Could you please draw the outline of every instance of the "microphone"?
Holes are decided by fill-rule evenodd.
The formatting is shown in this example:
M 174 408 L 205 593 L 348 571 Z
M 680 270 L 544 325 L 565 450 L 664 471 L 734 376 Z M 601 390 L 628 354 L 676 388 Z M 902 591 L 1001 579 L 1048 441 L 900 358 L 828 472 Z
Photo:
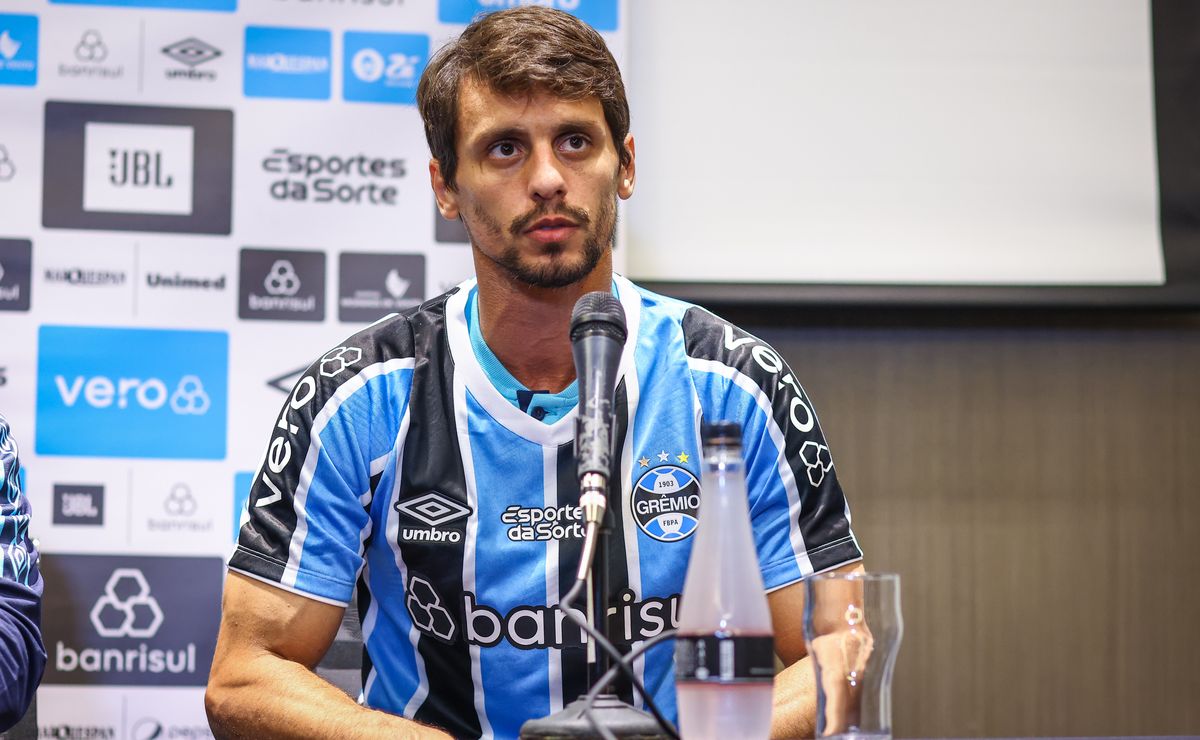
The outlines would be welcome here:
M 576 462 L 581 494 L 580 501 L 586 523 L 599 525 L 606 507 L 607 483 L 610 477 L 610 456 L 613 439 L 613 402 L 618 370 L 627 332 L 623 309 L 619 301 L 608 292 L 596 291 L 584 295 L 575 303 L 570 326 L 570 337 L 579 386 L 579 404 L 575 440 Z

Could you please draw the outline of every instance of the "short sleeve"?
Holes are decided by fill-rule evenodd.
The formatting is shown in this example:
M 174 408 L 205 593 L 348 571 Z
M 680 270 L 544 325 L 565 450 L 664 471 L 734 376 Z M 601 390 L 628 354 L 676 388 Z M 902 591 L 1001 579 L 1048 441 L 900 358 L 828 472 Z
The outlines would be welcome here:
M 364 544 L 371 532 L 369 507 L 382 473 L 394 452 L 411 385 L 413 365 L 411 332 L 402 316 L 372 326 L 325 353 L 308 368 L 294 386 L 275 421 L 261 466 L 255 473 L 238 542 L 229 563 L 229 569 L 315 599 L 341 605 L 349 604 L 363 560 Z
M 837 475 L 832 456 L 817 419 L 813 404 L 788 364 L 769 344 L 697 307 L 686 312 L 683 323 L 691 370 L 705 420 L 733 420 L 741 423 L 751 519 L 765 586 L 771 591 L 810 575 L 861 559 L 862 553 L 852 531 L 850 512 Z

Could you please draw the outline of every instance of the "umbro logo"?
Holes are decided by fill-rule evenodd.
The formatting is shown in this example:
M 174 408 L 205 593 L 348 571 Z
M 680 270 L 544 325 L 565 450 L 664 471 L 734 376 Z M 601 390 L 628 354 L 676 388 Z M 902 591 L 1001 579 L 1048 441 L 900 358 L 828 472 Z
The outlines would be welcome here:
M 188 67 L 193 68 L 210 61 L 220 56 L 222 52 L 215 47 L 197 38 L 191 37 L 176 42 L 165 47 L 161 50 L 163 54 Z
M 399 512 L 429 527 L 405 526 L 400 527 L 400 541 L 413 542 L 443 544 L 456 544 L 462 541 L 462 532 L 451 529 L 443 530 L 438 528 L 469 516 L 473 512 L 470 508 L 439 492 L 431 491 L 403 502 L 397 502 L 394 507 Z
M 416 498 L 403 502 L 398 502 L 395 506 L 396 510 L 412 517 L 430 526 L 436 527 L 469 515 L 473 510 L 436 491 L 432 491 Z

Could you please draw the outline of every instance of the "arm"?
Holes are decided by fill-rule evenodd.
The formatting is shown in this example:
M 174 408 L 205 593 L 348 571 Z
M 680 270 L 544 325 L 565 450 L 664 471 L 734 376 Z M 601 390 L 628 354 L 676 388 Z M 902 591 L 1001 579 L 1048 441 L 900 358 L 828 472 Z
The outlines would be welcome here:
M 805 587 L 803 582 L 797 582 L 768 594 L 768 598 L 775 635 L 776 653 L 786 667 L 776 676 L 771 733 L 772 738 L 813 737 L 816 727 L 817 691 L 811 656 L 807 654 L 803 631 L 803 618 L 805 602 Z M 840 573 L 863 572 L 862 562 L 854 562 L 831 570 Z
M 354 737 L 447 738 L 442 732 L 390 714 L 362 707 L 340 690 L 318 677 L 313 670 L 334 639 L 344 608 L 306 598 L 231 571 L 226 582 L 222 621 L 204 704 L 216 737 L 295 738 L 349 738 Z

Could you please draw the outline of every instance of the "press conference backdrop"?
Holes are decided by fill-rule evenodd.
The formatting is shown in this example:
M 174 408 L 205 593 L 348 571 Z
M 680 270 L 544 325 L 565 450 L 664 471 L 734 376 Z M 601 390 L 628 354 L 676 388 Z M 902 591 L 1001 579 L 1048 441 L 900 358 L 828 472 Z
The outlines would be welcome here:
M 417 305 L 471 274 L 470 254 L 462 231 L 437 216 L 427 176 L 428 151 L 414 104 L 415 87 L 431 53 L 479 12 L 515 3 L 482 0 L 6 0 L 0 16 L 0 402 L 20 447 L 45 577 L 44 633 L 50 661 L 38 699 L 42 736 L 136 738 L 209 736 L 201 698 L 215 644 L 224 562 L 276 415 L 305 368 L 339 340 L 387 313 Z M 619 58 L 625 57 L 625 8 L 621 0 L 556 0 L 601 31 Z M 318 367 L 333 374 L 354 359 L 334 349 Z
M 639 189 L 626 211 L 630 275 L 676 295 L 728 303 L 904 303 L 1090 305 L 1200 305 L 1200 223 L 1193 207 L 1200 195 L 1200 153 L 1193 144 L 1200 117 L 1200 89 L 1195 77 L 1200 18 L 1194 3 L 1171 0 L 1016 0 L 1001 2 L 848 0 L 844 2 L 751 2 L 725 12 L 680 12 L 674 3 L 638 3 L 631 7 L 630 85 L 638 145 Z

